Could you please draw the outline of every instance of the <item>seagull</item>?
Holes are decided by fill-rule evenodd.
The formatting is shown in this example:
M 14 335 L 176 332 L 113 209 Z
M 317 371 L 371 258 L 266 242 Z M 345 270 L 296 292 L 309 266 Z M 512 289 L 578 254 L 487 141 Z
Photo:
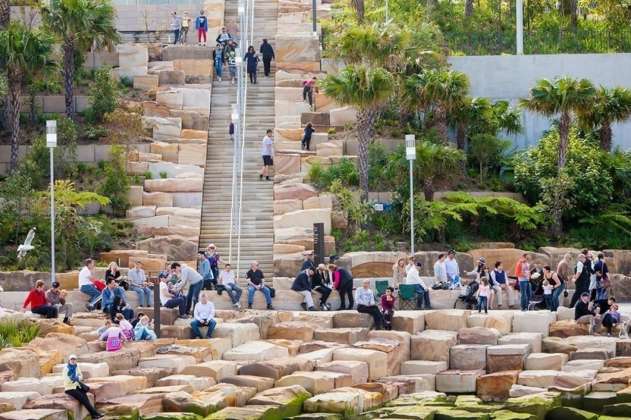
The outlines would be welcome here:
M 36 227 L 32 227 L 29 231 L 25 240 L 23 244 L 18 246 L 17 252 L 18 254 L 18 259 L 22 259 L 28 252 L 34 249 L 34 246 L 31 245 L 35 235 Z

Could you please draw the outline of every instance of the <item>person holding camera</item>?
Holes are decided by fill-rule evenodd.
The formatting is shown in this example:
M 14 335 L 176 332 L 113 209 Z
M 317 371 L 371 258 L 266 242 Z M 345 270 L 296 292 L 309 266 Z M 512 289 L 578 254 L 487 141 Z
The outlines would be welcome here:
M 200 300 L 195 304 L 194 311 L 194 319 L 190 323 L 192 330 L 192 338 L 202 338 L 200 327 L 207 327 L 206 338 L 211 338 L 212 333 L 216 325 L 216 321 L 214 320 L 215 312 L 215 308 L 213 303 L 209 301 L 205 291 L 200 294 Z

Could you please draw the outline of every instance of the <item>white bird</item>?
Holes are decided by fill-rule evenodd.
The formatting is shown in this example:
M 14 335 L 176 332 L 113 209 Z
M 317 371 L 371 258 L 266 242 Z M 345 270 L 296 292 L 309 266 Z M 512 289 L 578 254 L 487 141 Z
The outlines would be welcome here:
M 25 240 L 23 244 L 18 246 L 17 252 L 18 254 L 18 259 L 22 259 L 28 252 L 34 249 L 34 246 L 31 245 L 35 235 L 36 227 L 32 227 L 29 231 Z

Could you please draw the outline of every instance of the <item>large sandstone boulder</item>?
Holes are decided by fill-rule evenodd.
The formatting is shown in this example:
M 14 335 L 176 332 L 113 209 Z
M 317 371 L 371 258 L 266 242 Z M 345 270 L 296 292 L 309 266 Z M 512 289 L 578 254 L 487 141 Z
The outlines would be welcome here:
M 318 370 L 336 372 L 350 375 L 353 386 L 354 385 L 362 384 L 368 382 L 369 370 L 368 362 L 358 361 L 344 360 L 342 361 L 335 361 L 318 365 Z
M 36 352 L 30 349 L 20 349 L 6 348 L 0 351 L 0 371 L 11 370 L 16 378 L 25 377 L 39 378 L 41 374 L 40 371 L 39 358 Z
M 560 320 L 562 321 L 557 321 L 550 324 L 549 331 L 550 336 L 556 337 L 565 338 L 572 336 L 581 335 L 589 335 L 589 324 L 579 324 L 572 320 Z
M 516 333 L 508 334 L 502 337 L 498 340 L 498 344 L 528 344 L 530 352 L 538 353 L 542 351 L 542 335 L 539 333 L 535 333 L 523 332 L 521 333 Z
M 314 367 L 314 362 L 306 359 L 298 358 L 281 358 L 272 360 L 250 363 L 239 367 L 238 371 L 239 375 L 261 376 L 277 380 L 285 376 L 290 375 L 297 371 L 311 371 Z
M 270 416 L 278 416 L 274 418 L 286 418 L 300 414 L 302 410 L 302 405 L 304 401 L 312 396 L 305 388 L 299 385 L 292 385 L 283 387 L 281 386 L 266 390 L 258 393 L 248 401 L 248 405 L 278 406 L 277 410 L 273 412 Z
M 369 379 L 374 380 L 387 375 L 387 355 L 383 352 L 375 350 L 351 348 L 340 348 L 333 351 L 333 360 L 337 361 L 342 360 L 349 360 L 362 361 L 368 363 L 369 369 Z
M 287 348 L 263 341 L 251 341 L 233 348 L 227 352 L 223 356 L 225 360 L 242 361 L 257 361 L 268 360 L 277 358 L 288 357 L 288 352 Z
M 500 336 L 499 331 L 490 328 L 478 327 L 471 328 L 463 328 L 458 331 L 458 344 L 477 344 L 496 345 L 497 341 Z
M 508 370 L 522 370 L 524 365 L 525 359 L 530 350 L 530 344 L 504 344 L 506 345 L 490 346 L 487 349 L 487 364 L 488 372 L 490 373 Z
M 450 352 L 449 367 L 453 370 L 486 370 L 487 362 L 487 346 L 478 344 L 461 344 L 450 347 Z
M 297 183 L 299 184 L 279 185 L 274 185 L 274 200 L 291 199 L 297 199 L 304 200 L 318 195 L 317 190 L 313 187 L 307 184 Z
M 453 370 L 447 370 L 436 375 L 436 391 L 452 394 L 467 393 L 475 393 L 476 389 L 476 383 L 478 377 L 486 373 L 482 370 L 471 370 L 467 371 Z
M 563 366 L 567 361 L 568 357 L 565 353 L 532 353 L 527 356 L 525 364 L 525 370 L 561 370 Z
M 290 321 L 288 322 L 284 322 L 273 325 L 267 330 L 267 338 L 274 339 L 285 339 L 294 340 L 311 341 L 314 336 L 314 327 L 308 323 L 297 321 Z
M 478 376 L 476 384 L 476 395 L 485 402 L 496 401 L 503 401 L 509 398 L 510 390 L 517 382 L 519 371 L 504 371 Z
M 457 343 L 457 333 L 453 331 L 431 330 L 426 330 L 416 335 L 411 336 L 411 358 L 415 360 L 444 361 L 449 361 L 449 349 Z
M 430 311 L 425 313 L 425 318 L 426 328 L 430 330 L 441 330 L 458 331 L 467 327 L 467 318 L 469 315 L 470 311 L 453 309 L 454 310 L 444 310 Z
M 276 39 L 276 52 L 277 68 L 284 70 L 319 71 L 320 53 L 318 36 L 308 32 L 306 33 L 289 33 L 277 34 Z

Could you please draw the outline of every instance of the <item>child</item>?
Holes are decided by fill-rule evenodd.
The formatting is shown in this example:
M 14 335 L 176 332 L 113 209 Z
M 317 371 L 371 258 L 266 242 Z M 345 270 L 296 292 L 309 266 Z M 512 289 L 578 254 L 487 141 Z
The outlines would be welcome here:
M 620 323 L 621 314 L 618 311 L 618 305 L 614 303 L 611 306 L 609 310 L 603 315 L 602 325 L 607 328 L 608 336 L 612 336 L 612 331 L 615 326 Z
M 488 301 L 491 291 L 487 278 L 483 277 L 481 280 L 480 285 L 478 289 L 478 311 L 480 314 L 483 307 L 486 315 L 488 313 Z
M 394 288 L 389 286 L 386 290 L 385 294 L 381 296 L 381 309 L 383 317 L 384 325 L 385 330 L 392 330 L 392 322 L 394 311 L 394 307 L 396 299 L 394 295 Z
M 134 329 L 139 322 L 142 317 L 146 315 L 142 312 L 139 312 L 134 320 L 130 322 L 132 326 Z
M 102 341 L 106 341 L 106 351 L 114 352 L 119 350 L 122 348 L 122 344 L 126 339 L 121 329 L 118 325 L 114 324 L 106 330 L 101 336 L 100 338 Z
M 134 339 L 134 328 L 131 323 L 124 318 L 123 314 L 117 312 L 115 319 L 115 321 L 119 326 L 122 332 L 125 337 L 126 341 L 130 341 Z
M 549 282 L 548 280 L 544 280 L 543 283 L 544 297 L 544 301 L 546 305 L 546 308 L 550 310 L 553 308 L 552 301 L 552 297 L 553 287 Z
M 148 340 L 150 341 L 158 339 L 155 333 L 150 327 L 150 321 L 149 316 L 143 315 L 140 319 L 136 326 L 135 325 L 134 332 L 135 340 L 139 341 L 142 340 Z
M 105 341 L 107 337 L 103 335 L 108 329 L 112 327 L 112 323 L 110 319 L 106 319 L 104 323 L 104 325 L 97 329 L 97 333 L 101 340 L 104 341 Z

